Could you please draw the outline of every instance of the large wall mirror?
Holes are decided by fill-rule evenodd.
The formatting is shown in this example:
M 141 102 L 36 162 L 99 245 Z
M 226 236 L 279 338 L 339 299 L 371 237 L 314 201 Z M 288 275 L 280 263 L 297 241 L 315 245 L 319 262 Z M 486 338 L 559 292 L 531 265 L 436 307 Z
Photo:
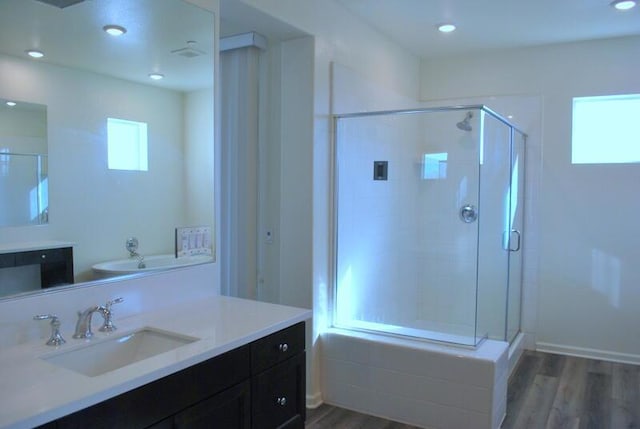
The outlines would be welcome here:
M 17 100 L 0 99 L 0 226 L 35 225 L 48 223 L 48 183 L 46 106 Z
M 131 253 L 126 248 L 127 239 L 135 237 L 139 243 L 133 259 L 144 257 L 148 263 L 140 273 L 149 272 L 155 256 L 176 254 L 176 228 L 201 228 L 185 239 L 210 250 L 197 262 L 213 261 L 214 201 L 214 14 L 185 0 L 1 0 L 0 5 L 0 152 L 0 253 L 41 242 L 62 242 L 72 244 L 75 284 L 100 279 L 93 268 L 96 264 L 130 259 Z M 16 269 L 0 267 L 0 297 L 38 289 L 14 284 L 3 289 L 9 282 L 27 282 L 31 276 Z

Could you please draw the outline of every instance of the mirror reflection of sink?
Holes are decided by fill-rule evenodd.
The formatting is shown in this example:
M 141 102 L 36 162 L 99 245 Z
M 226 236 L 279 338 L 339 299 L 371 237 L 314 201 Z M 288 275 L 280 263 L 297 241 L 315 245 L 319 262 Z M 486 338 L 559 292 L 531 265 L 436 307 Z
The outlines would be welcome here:
M 66 368 L 91 377 L 103 374 L 136 362 L 199 340 L 196 338 L 148 327 L 129 333 L 100 340 L 95 340 L 83 347 L 71 350 L 57 352 L 42 356 L 41 359 L 58 366 Z

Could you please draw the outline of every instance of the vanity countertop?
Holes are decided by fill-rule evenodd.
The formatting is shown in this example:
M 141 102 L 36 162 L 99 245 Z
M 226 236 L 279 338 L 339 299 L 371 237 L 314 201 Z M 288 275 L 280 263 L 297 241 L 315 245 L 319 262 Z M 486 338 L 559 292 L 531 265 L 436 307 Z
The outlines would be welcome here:
M 0 254 L 40 250 L 56 249 L 57 248 L 73 247 L 74 243 L 69 242 L 57 241 L 50 240 L 48 241 L 39 241 L 19 243 L 14 243 L 0 244 Z
M 39 357 L 56 351 L 69 350 L 82 346 L 86 340 L 72 339 L 72 332 L 61 332 L 68 342 L 57 348 L 45 345 L 46 338 L 0 350 L 0 428 L 28 428 L 42 424 L 87 407 L 241 346 L 294 324 L 311 318 L 312 311 L 303 309 L 230 297 L 218 296 L 153 312 L 148 312 L 120 319 L 116 312 L 114 322 L 118 328 L 112 335 L 119 335 L 144 327 L 151 327 L 199 338 L 200 340 L 152 357 L 94 377 L 89 377 L 44 361 Z M 89 341 L 97 341 L 109 335 L 98 331 L 101 319 L 98 315 L 94 322 L 95 338 Z

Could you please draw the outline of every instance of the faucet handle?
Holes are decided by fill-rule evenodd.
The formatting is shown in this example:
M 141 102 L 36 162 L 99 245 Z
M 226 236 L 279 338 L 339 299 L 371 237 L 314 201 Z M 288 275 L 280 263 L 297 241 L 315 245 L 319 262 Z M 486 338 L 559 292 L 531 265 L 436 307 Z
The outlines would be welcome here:
M 118 297 L 118 298 L 108 301 L 103 308 L 102 313 L 104 319 L 104 323 L 99 329 L 99 331 L 104 332 L 111 332 L 117 329 L 112 320 L 112 316 L 113 314 L 111 308 L 113 304 L 123 303 L 124 299 L 123 297 Z
M 107 303 L 105 305 L 106 309 L 110 311 L 112 305 L 115 304 L 121 303 L 125 300 L 124 299 L 123 297 L 118 297 L 113 300 L 107 301 Z
M 50 324 L 52 329 L 50 338 L 46 343 L 46 345 L 53 346 L 58 346 L 63 344 L 66 342 L 59 332 L 59 330 L 61 323 L 57 315 L 49 314 L 40 314 L 33 317 L 34 320 L 51 320 Z

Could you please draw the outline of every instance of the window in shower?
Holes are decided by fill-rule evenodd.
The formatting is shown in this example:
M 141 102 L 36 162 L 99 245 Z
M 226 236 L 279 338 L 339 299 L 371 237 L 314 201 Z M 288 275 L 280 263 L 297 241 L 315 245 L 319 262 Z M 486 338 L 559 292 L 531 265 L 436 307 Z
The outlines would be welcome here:
M 579 97 L 573 99 L 572 148 L 572 164 L 578 164 L 633 163 L 640 162 L 640 128 L 636 126 L 637 120 L 640 115 L 640 93 L 630 95 L 601 96 L 591 97 Z

